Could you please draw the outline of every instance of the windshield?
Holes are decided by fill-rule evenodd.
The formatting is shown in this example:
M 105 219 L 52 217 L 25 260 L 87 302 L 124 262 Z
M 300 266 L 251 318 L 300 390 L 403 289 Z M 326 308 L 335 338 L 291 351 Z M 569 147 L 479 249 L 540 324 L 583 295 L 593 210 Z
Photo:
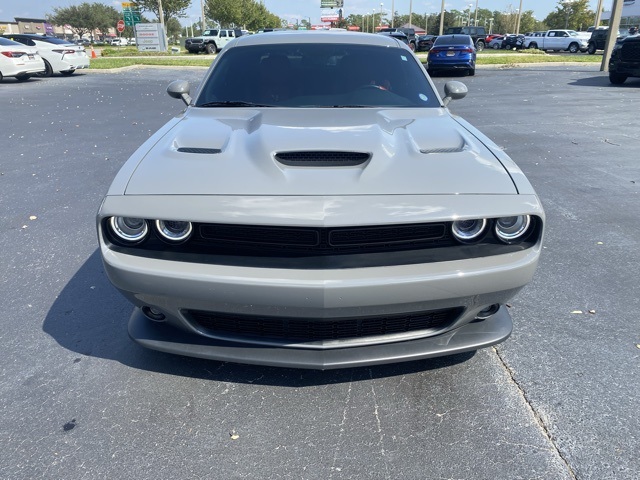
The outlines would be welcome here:
M 203 36 L 216 36 L 218 35 L 218 31 L 217 29 L 215 30 L 205 30 L 203 34 Z
M 268 44 L 237 47 L 224 50 L 218 59 L 209 77 L 205 80 L 195 105 L 201 107 L 277 106 L 282 107 L 326 107 L 330 108 L 351 107 L 440 107 L 439 101 L 423 70 L 411 52 L 399 47 L 342 44 L 294 43 L 288 44 Z

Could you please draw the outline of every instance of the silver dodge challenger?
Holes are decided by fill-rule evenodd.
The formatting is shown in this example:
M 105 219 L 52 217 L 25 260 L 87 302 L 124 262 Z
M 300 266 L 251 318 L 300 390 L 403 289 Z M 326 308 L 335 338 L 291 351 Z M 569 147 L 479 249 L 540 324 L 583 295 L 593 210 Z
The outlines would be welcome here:
M 545 220 L 542 205 L 524 174 L 500 148 L 468 123 L 450 113 L 446 104 L 467 94 L 467 86 L 454 80 L 446 84 L 442 99 L 421 64 L 405 45 L 387 36 L 334 32 L 275 32 L 241 37 L 228 44 L 214 61 L 197 90 L 191 93 L 188 82 L 177 80 L 169 85 L 168 94 L 185 102 L 187 108 L 146 141 L 123 166 L 110 187 L 96 218 L 102 260 L 111 283 L 135 306 L 128 327 L 130 337 L 144 347 L 177 354 L 231 362 L 315 369 L 329 369 L 414 360 L 476 350 L 505 341 L 512 331 L 512 320 L 505 304 L 532 279 L 540 254 Z

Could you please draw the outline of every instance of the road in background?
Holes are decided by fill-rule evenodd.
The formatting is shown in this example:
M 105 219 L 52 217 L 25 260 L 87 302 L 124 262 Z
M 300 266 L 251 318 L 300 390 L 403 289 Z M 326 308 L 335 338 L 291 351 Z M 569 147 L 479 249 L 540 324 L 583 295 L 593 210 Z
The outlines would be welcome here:
M 85 73 L 19 83 L 6 80 L 0 89 L 3 118 L 0 166 L 1 303 L 0 432 L 0 478 L 22 479 L 43 478 L 264 478 L 593 479 L 635 479 L 640 471 L 638 397 L 640 351 L 638 214 L 640 210 L 637 121 L 640 99 L 640 79 L 615 88 L 593 66 L 481 70 L 472 78 L 455 78 L 469 84 L 469 97 L 449 105 L 503 147 L 524 170 L 542 198 L 548 218 L 545 248 L 536 278 L 510 305 L 515 324 L 514 335 L 504 344 L 472 354 L 386 366 L 319 372 L 237 365 L 173 356 L 140 348 L 127 338 L 126 325 L 132 308 L 106 280 L 97 249 L 94 216 L 115 173 L 130 154 L 184 105 L 164 92 L 171 79 L 185 78 L 197 85 L 205 70 L 140 69 L 108 74 Z M 440 90 L 448 77 L 434 79 Z

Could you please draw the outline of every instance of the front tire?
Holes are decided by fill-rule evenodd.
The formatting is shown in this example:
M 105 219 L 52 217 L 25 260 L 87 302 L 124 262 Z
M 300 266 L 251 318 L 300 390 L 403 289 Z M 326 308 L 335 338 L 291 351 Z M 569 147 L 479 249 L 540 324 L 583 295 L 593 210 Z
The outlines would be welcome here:
M 619 85 L 624 83 L 627 79 L 628 78 L 626 75 L 615 73 L 610 73 L 609 76 L 610 82 L 613 84 Z
M 17 75 L 16 78 L 19 82 L 23 82 L 28 80 L 32 77 L 31 76 L 30 74 L 23 74 L 21 75 Z
M 475 74 L 475 69 L 469 69 L 468 71 L 468 75 L 470 76 L 474 76 Z
M 481 40 L 479 40 L 476 45 L 476 47 L 477 51 L 481 51 L 484 50 L 485 46 L 485 42 Z
M 568 51 L 573 54 L 574 54 L 578 52 L 580 48 L 578 44 L 576 43 L 570 43 Z
M 496 43 L 493 45 L 493 49 L 496 50 L 500 49 L 501 47 L 502 46 Z
M 531 49 L 537 49 L 537 43 L 533 42 L 531 43 L 530 43 L 528 48 Z
M 213 54 L 217 52 L 217 47 L 215 43 L 210 43 L 206 45 L 206 53 L 211 54 Z
M 596 53 L 596 48 L 595 44 L 591 43 L 589 43 L 587 49 L 588 53 L 592 55 Z

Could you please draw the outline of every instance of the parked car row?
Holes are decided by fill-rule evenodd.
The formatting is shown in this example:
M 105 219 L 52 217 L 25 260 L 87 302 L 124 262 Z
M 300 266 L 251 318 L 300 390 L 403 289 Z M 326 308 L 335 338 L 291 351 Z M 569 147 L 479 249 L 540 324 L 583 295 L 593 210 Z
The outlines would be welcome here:
M 78 45 L 66 40 L 51 36 L 32 34 L 5 34 L 0 37 L 2 44 L 0 70 L 0 82 L 5 77 L 15 77 L 20 81 L 24 81 L 37 74 L 41 76 L 48 77 L 58 72 L 64 75 L 71 75 L 78 69 L 90 68 L 90 61 L 84 46 Z

